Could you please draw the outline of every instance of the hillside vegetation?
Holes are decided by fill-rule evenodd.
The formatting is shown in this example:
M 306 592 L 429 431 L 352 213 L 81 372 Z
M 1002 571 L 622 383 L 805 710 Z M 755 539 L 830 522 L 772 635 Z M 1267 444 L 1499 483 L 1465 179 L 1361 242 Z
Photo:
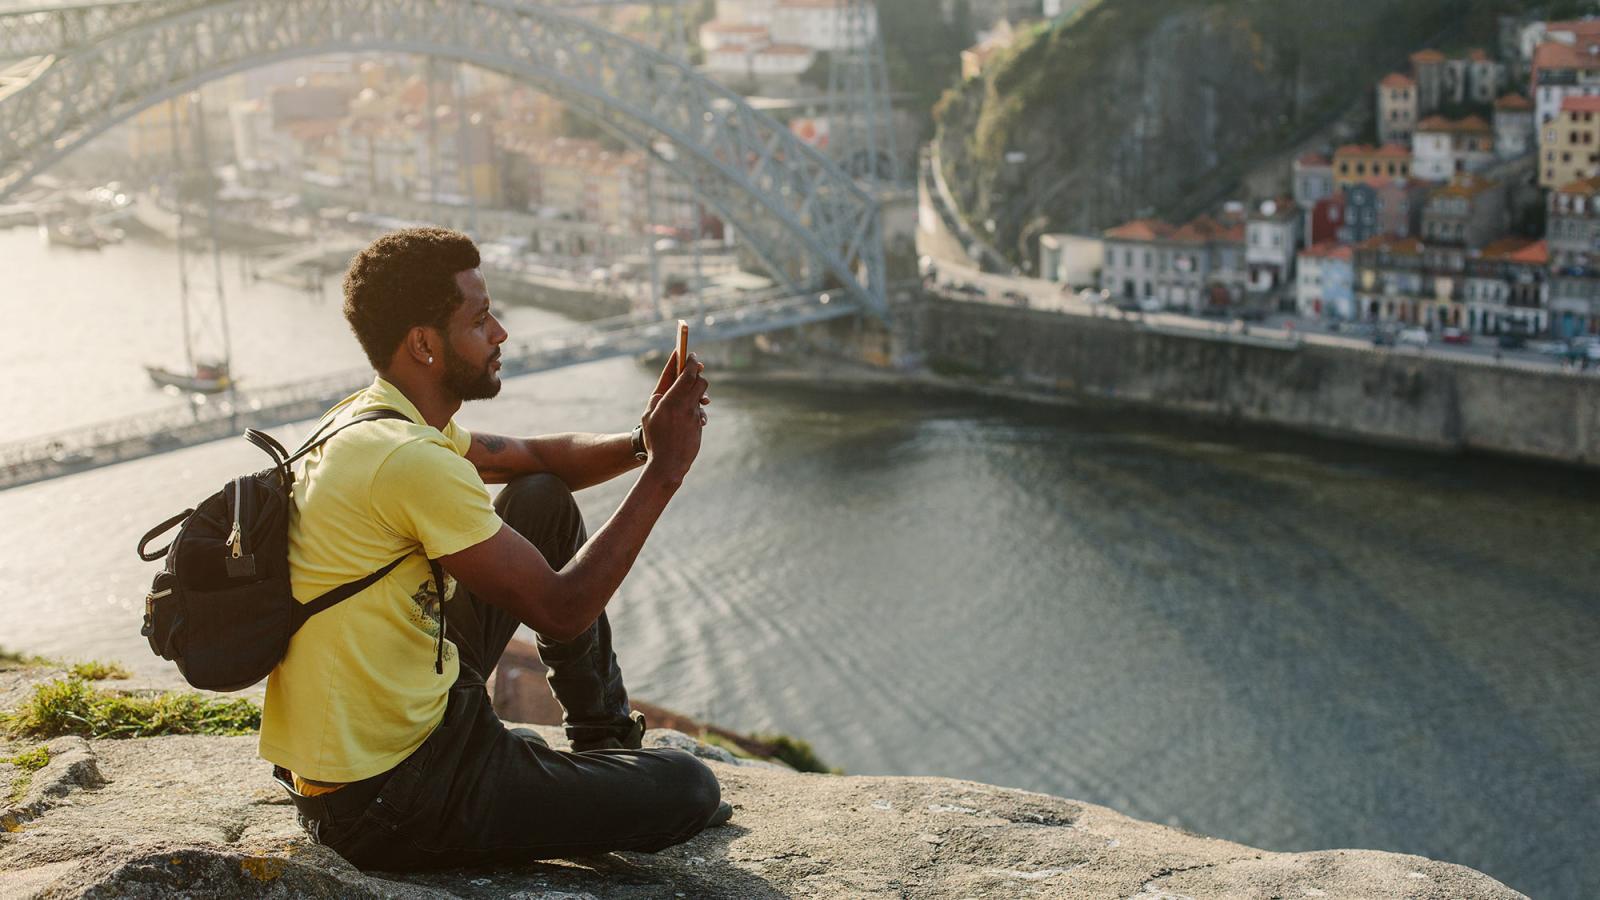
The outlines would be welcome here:
M 994 219 L 996 246 L 1021 261 L 1038 234 L 1055 231 L 1094 233 L 1138 215 L 1190 216 L 1227 197 L 1254 166 L 1297 145 L 1371 96 L 1372 85 L 1387 72 L 1408 68 L 1407 55 L 1421 47 L 1475 44 L 1494 50 L 1496 15 L 1533 5 L 1513 0 L 1345 0 L 1334 5 L 1323 0 L 1100 0 L 1070 19 L 1032 29 L 983 75 L 947 92 L 934 112 L 945 172 L 964 212 L 974 224 Z M 1007 162 L 1007 153 L 1025 154 L 1022 162 Z

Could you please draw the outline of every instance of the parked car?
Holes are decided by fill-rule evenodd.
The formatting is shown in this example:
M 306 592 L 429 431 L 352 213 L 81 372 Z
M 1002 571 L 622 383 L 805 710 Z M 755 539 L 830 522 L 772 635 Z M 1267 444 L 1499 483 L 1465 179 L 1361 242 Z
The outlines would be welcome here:
M 1150 313 L 1159 312 L 1163 309 L 1161 301 L 1152 297 L 1139 299 L 1138 304 L 1140 311 Z
M 1384 347 L 1395 346 L 1396 342 L 1396 331 L 1381 328 L 1374 331 L 1372 335 L 1372 342 L 1375 347 Z
M 1027 295 L 1017 290 L 1008 290 L 1003 293 L 1003 298 L 1017 306 L 1022 307 L 1026 307 L 1030 305 L 1030 301 Z
M 1537 353 L 1553 356 L 1562 356 L 1566 354 L 1568 348 L 1565 342 L 1545 340 L 1528 342 L 1527 347 Z
M 1527 342 L 1525 336 L 1520 333 L 1501 333 L 1497 338 L 1497 346 L 1502 349 L 1521 349 L 1525 347 Z
M 1469 345 L 1473 342 L 1471 334 L 1458 328 L 1451 327 L 1443 329 L 1441 336 L 1441 341 L 1446 344 Z
M 1429 334 L 1422 328 L 1408 328 L 1400 331 L 1397 337 L 1397 344 L 1403 346 L 1413 346 L 1424 349 L 1429 343 Z

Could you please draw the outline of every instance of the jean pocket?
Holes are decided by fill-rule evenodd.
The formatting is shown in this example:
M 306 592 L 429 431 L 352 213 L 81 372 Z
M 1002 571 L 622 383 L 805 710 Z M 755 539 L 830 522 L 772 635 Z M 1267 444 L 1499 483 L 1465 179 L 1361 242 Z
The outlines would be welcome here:
M 367 808 L 363 819 L 368 820 L 390 831 L 398 830 L 417 816 L 425 780 L 427 763 L 433 752 L 433 742 L 429 740 L 424 742 L 397 767 Z

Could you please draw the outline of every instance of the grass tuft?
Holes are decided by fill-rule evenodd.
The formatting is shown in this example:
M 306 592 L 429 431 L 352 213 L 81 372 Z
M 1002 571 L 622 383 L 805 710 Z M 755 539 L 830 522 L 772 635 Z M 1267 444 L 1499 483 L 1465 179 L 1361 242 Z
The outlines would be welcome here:
M 751 735 L 752 739 L 775 747 L 774 756 L 798 771 L 828 774 L 844 774 L 843 769 L 829 766 L 821 760 L 807 741 L 779 733 Z
M 750 753 L 733 741 L 715 732 L 707 730 L 702 730 L 697 738 L 704 743 L 726 750 L 737 757 L 749 759 L 754 757 Z
M 69 671 L 73 677 L 88 681 L 109 680 L 122 680 L 130 677 L 129 671 L 119 663 L 91 660 L 72 665 Z
M 130 694 L 99 689 L 76 677 L 37 684 L 32 695 L 13 711 L 0 713 L 0 726 L 18 736 L 49 737 L 68 734 L 94 738 L 129 738 L 186 734 L 241 735 L 259 730 L 261 710 L 248 700 L 215 701 L 197 693 Z
M 0 763 L 7 763 L 17 768 L 18 773 L 13 777 L 9 799 L 13 803 L 20 803 L 25 796 L 30 785 L 34 773 L 45 766 L 49 760 L 49 752 L 47 747 L 41 745 L 30 750 L 21 752 L 9 757 L 0 757 Z
M 25 667 L 33 667 L 51 665 L 53 661 L 44 657 L 12 651 L 0 648 L 0 668 Z

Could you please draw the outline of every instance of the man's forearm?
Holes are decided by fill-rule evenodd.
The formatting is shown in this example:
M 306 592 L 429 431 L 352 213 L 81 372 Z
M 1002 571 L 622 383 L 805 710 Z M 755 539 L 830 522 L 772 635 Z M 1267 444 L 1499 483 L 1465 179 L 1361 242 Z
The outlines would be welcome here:
M 526 438 L 513 438 L 490 434 L 474 434 L 468 456 L 486 483 L 505 483 L 526 474 L 550 473 L 558 477 L 574 491 L 603 483 L 641 465 L 633 456 L 631 434 L 600 434 L 567 433 Z
M 604 483 L 642 465 L 633 455 L 631 434 L 601 434 L 568 433 L 525 438 L 532 453 L 544 462 L 545 470 L 559 477 L 574 491 Z

